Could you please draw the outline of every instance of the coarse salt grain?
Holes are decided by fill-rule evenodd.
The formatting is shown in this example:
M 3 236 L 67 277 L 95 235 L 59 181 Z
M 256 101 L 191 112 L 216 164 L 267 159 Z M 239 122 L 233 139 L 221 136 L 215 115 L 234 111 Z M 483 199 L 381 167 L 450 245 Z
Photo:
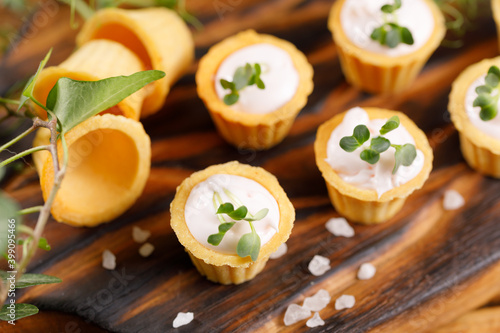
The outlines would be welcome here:
M 316 276 L 320 276 L 330 269 L 330 260 L 327 258 L 319 255 L 315 255 L 308 265 L 308 268 L 311 273 Z
M 362 280 L 366 280 L 370 279 L 374 276 L 376 272 L 376 268 L 370 263 L 363 263 L 360 267 L 357 274 L 358 279 Z
M 355 303 L 355 299 L 354 296 L 350 295 L 343 295 L 338 298 L 337 299 L 335 303 L 335 308 L 336 310 L 340 310 L 353 307 Z
M 284 323 L 287 327 L 288 326 L 292 325 L 311 316 L 312 312 L 308 309 L 303 308 L 303 307 L 296 304 L 290 304 L 287 309 L 285 313 L 284 319 Z
M 321 326 L 323 326 L 325 323 L 319 315 L 319 313 L 317 312 L 315 312 L 314 316 L 311 318 L 306 322 L 306 326 L 311 328 Z
M 142 245 L 139 250 L 139 254 L 143 257 L 147 257 L 151 255 L 155 248 L 154 247 L 151 243 L 146 243 Z
M 104 250 L 102 254 L 102 267 L 108 270 L 114 270 L 116 267 L 116 258 L 114 254 L 110 251 L 108 250 Z
M 279 246 L 279 247 L 275 252 L 271 254 L 269 258 L 272 259 L 277 259 L 281 257 L 287 253 L 288 248 L 286 243 L 284 243 Z
M 194 319 L 194 315 L 193 312 L 186 312 L 188 313 L 179 312 L 173 322 L 173 328 L 177 328 L 188 324 Z
M 465 200 L 461 194 L 454 190 L 448 190 L 444 193 L 443 206 L 445 210 L 455 210 L 460 208 L 465 204 Z
M 331 299 L 331 297 L 327 290 L 323 289 L 320 289 L 316 294 L 311 297 L 308 297 L 305 299 L 302 307 L 308 309 L 312 311 L 319 311 L 325 308 L 329 303 Z
M 342 236 L 348 238 L 353 237 L 355 234 L 354 230 L 349 224 L 345 218 L 332 218 L 327 221 L 325 225 L 327 230 L 336 236 Z
M 136 226 L 134 226 L 132 230 L 132 236 L 134 241 L 138 243 L 143 243 L 151 236 L 151 232 L 147 230 L 144 230 Z

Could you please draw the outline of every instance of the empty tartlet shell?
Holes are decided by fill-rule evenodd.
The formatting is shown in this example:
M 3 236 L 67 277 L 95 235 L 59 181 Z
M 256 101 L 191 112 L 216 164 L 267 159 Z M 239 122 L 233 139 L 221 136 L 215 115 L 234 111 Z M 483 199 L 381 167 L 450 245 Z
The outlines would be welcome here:
M 122 44 L 134 52 L 142 61 L 146 69 L 154 69 L 166 72 L 165 77 L 152 83 L 148 86 L 148 94 L 145 99 L 142 108 L 141 117 L 147 117 L 161 109 L 171 87 L 188 69 L 194 58 L 194 43 L 192 35 L 186 24 L 175 11 L 159 7 L 133 10 L 116 8 L 108 8 L 100 10 L 85 23 L 77 37 L 77 45 L 82 46 L 91 40 L 98 39 L 112 40 Z
M 336 115 L 319 127 L 314 147 L 316 162 L 325 180 L 331 201 L 337 212 L 352 221 L 367 224 L 375 224 L 384 222 L 394 216 L 402 207 L 407 197 L 416 190 L 421 188 L 427 179 L 432 169 L 433 153 L 426 136 L 406 115 L 400 112 L 376 108 L 366 107 L 362 108 L 367 112 L 370 119 L 388 119 L 393 116 L 398 116 L 401 123 L 415 140 L 416 148 L 422 151 L 424 155 L 424 164 L 422 169 L 416 177 L 401 186 L 392 189 L 382 194 L 380 198 L 375 190 L 361 189 L 344 181 L 327 162 L 327 144 L 333 131 L 342 121 L 346 112 Z
M 332 33 L 335 44 L 336 44 L 341 66 L 347 81 L 354 86 L 371 93 L 389 93 L 401 91 L 409 86 L 416 78 L 427 61 L 440 44 L 444 37 L 446 32 L 445 21 L 444 17 L 437 5 L 431 0 L 424 0 L 429 7 L 434 18 L 435 25 L 433 33 L 427 42 L 419 49 L 409 54 L 395 57 L 390 57 L 386 55 L 365 50 L 354 44 L 346 35 L 343 30 L 341 23 L 341 10 L 346 0 L 337 0 L 333 5 L 331 9 L 328 21 L 328 27 Z
M 264 169 L 243 164 L 234 161 L 223 164 L 211 166 L 201 171 L 196 172 L 182 182 L 178 188 L 174 199 L 171 204 L 171 225 L 179 240 L 189 254 L 195 266 L 201 274 L 211 281 L 223 284 L 240 284 L 253 278 L 263 269 L 271 254 L 277 250 L 280 245 L 287 241 L 292 229 L 295 218 L 295 209 L 275 177 Z M 198 184 L 204 181 L 211 176 L 218 174 L 226 174 L 242 176 L 255 181 L 266 188 L 277 201 L 280 213 L 279 230 L 268 242 L 261 247 L 258 259 L 254 262 L 248 257 L 242 258 L 235 254 L 224 254 L 208 248 L 199 243 L 192 235 L 185 221 L 185 206 L 192 189 Z
M 452 84 L 452 89 L 450 94 L 448 107 L 451 117 L 451 119 L 459 134 L 461 149 L 463 155 L 468 164 L 474 169 L 483 174 L 491 176 L 496 178 L 500 178 L 500 141 L 484 133 L 470 122 L 465 106 L 465 97 L 471 84 L 481 76 L 485 75 L 490 67 L 494 65 L 500 67 L 500 56 L 492 59 L 486 59 L 470 66 L 463 71 Z
M 144 70 L 142 63 L 138 57 L 128 49 L 116 42 L 105 40 L 98 40 L 87 43 L 73 53 L 70 57 L 57 66 L 47 67 L 40 72 L 35 85 L 33 94 L 36 99 L 45 105 L 49 93 L 60 77 L 67 77 L 76 80 L 95 81 L 111 77 L 123 75 L 130 75 Z M 146 94 L 145 87 L 126 98 L 115 106 L 102 113 L 111 113 L 124 116 L 131 119 L 139 120 L 142 106 Z M 39 117 L 46 119 L 46 112 L 35 104 L 35 109 Z
M 73 128 L 65 136 L 67 142 L 69 160 L 67 170 L 51 209 L 51 213 L 56 220 L 70 225 L 92 227 L 111 220 L 119 216 L 132 206 L 137 199 L 142 193 L 149 175 L 150 169 L 151 148 L 150 140 L 141 123 L 124 117 L 110 114 L 94 116 Z M 52 157 L 46 150 L 34 153 L 34 162 L 39 175 L 43 198 L 47 200 L 54 183 L 54 169 Z M 37 146 L 49 144 L 50 132 L 43 127 L 36 134 L 33 145 Z M 63 152 L 60 140 L 58 146 L 59 161 L 62 161 Z
M 281 142 L 288 133 L 297 115 L 307 103 L 307 99 L 313 89 L 313 70 L 304 54 L 289 42 L 270 35 L 259 34 L 252 30 L 247 30 L 230 37 L 211 47 L 209 51 L 200 61 L 198 70 L 196 74 L 197 91 L 199 96 L 205 104 L 221 136 L 229 143 L 239 148 L 267 149 Z M 259 43 L 267 43 L 280 48 L 288 53 L 299 75 L 299 85 L 293 98 L 277 110 L 266 114 L 251 114 L 234 110 L 220 99 L 216 92 L 214 78 L 220 65 L 229 55 L 242 48 Z

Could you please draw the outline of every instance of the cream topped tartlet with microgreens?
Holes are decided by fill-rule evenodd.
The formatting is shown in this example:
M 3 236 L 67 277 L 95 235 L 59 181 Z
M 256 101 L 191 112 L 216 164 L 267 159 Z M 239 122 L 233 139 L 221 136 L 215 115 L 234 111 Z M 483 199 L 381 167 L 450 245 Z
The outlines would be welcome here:
M 295 217 L 294 208 L 275 177 L 263 169 L 234 162 L 216 165 L 195 173 L 182 182 L 171 205 L 171 225 L 179 240 L 189 254 L 198 271 L 212 281 L 224 284 L 240 284 L 255 277 L 264 267 L 270 255 L 289 238 Z
M 500 104 L 499 100 L 500 78 L 500 56 L 492 59 L 487 59 L 470 66 L 462 72 L 452 85 L 449 101 L 449 109 L 452 120 L 460 135 L 461 149 L 465 159 L 472 168 L 486 175 L 500 178 L 500 118 L 498 111 Z
M 402 207 L 407 197 L 415 190 L 421 188 L 431 171 L 433 155 L 426 136 L 407 116 L 400 112 L 374 108 L 362 108 L 356 107 L 334 117 L 319 127 L 314 147 L 317 164 L 326 182 L 330 198 L 334 206 L 340 214 L 353 221 L 368 224 L 384 222 L 396 214 Z
M 226 39 L 212 47 L 200 61 L 196 77 L 198 95 L 204 102 L 219 132 L 224 139 L 238 148 L 267 149 L 281 142 L 288 133 L 297 115 L 306 104 L 308 96 L 313 90 L 313 69 L 302 52 L 289 42 L 269 35 L 259 34 L 251 29 Z
M 441 42 L 446 32 L 444 17 L 434 1 L 430 0 L 340 0 L 335 2 L 331 9 L 328 24 L 338 51 L 342 69 L 348 82 L 363 90 L 374 93 L 389 93 L 399 91 L 409 86 L 414 80 L 426 62 Z

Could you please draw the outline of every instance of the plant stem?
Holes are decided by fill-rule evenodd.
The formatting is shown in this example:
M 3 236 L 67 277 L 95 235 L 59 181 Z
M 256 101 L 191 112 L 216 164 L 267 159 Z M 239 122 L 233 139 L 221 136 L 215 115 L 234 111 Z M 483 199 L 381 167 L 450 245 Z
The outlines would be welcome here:
M 35 124 L 23 133 L 18 136 L 0 147 L 0 152 L 2 152 L 2 151 L 16 143 L 31 133 L 36 129 Z
M 42 210 L 43 206 L 35 206 L 33 207 L 27 208 L 19 211 L 18 214 L 22 215 L 26 215 L 39 212 Z
M 86 20 L 90 18 L 95 12 L 88 4 L 81 0 L 58 0 L 61 2 L 71 6 Z M 71 3 L 75 2 L 74 3 L 74 4 Z
M 20 101 L 16 100 L 9 99 L 5 98 L 1 98 L 0 96 L 0 103 L 10 104 L 14 104 L 19 105 L 20 103 Z
M 40 146 L 29 149 L 22 152 L 13 156 L 10 158 L 0 163 L 0 168 L 1 168 L 14 161 L 24 157 L 35 152 L 43 150 L 49 150 L 51 146 L 45 145 L 44 146 Z

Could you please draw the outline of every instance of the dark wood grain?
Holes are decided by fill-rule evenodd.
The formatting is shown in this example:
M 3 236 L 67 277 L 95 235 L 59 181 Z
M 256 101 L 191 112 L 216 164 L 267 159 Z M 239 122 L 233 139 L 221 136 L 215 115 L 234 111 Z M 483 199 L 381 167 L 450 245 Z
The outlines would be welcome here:
M 206 110 L 196 94 L 194 79 L 195 64 L 173 89 L 162 112 L 142 121 L 152 140 L 152 171 L 143 195 L 130 211 L 113 222 L 91 229 L 79 229 L 51 221 L 44 232 L 54 249 L 46 253 L 39 252 L 29 270 L 62 277 L 63 284 L 24 289 L 19 300 L 40 306 L 40 315 L 18 321 L 26 332 L 41 327 L 45 332 L 97 332 L 99 328 L 119 332 L 163 332 L 172 330 L 172 322 L 178 311 L 193 311 L 196 319 L 178 332 L 299 332 L 308 330 L 304 322 L 288 327 L 283 326 L 283 315 L 288 304 L 298 303 L 321 288 L 327 289 L 334 298 L 345 293 L 356 296 L 356 306 L 350 310 L 336 311 L 332 303 L 319 313 L 327 324 L 310 332 L 420 332 L 431 331 L 488 302 L 500 292 L 500 182 L 474 172 L 464 162 L 459 149 L 458 136 L 447 113 L 447 100 L 451 83 L 465 67 L 482 59 L 497 56 L 497 41 L 493 19 L 485 17 L 475 23 L 477 29 L 464 36 L 465 46 L 459 49 L 439 48 L 413 86 L 397 95 L 375 96 L 363 93 L 345 83 L 326 22 L 332 1 L 310 0 L 239 1 L 235 0 L 188 1 L 189 8 L 205 23 L 205 30 L 195 33 L 198 60 L 215 43 L 234 33 L 249 28 L 290 40 L 307 55 L 315 70 L 315 89 L 285 141 L 271 150 L 257 153 L 247 150 L 238 150 L 226 144 L 217 134 Z M 207 281 L 197 273 L 169 225 L 169 205 L 180 182 L 194 171 L 231 160 L 261 166 L 276 175 L 297 209 L 297 220 L 284 257 L 270 261 L 264 271 L 251 281 L 239 286 L 221 286 Z M 356 236 L 350 239 L 334 237 L 323 226 L 329 218 L 338 216 L 329 201 L 323 180 L 314 162 L 313 144 L 317 127 L 332 116 L 356 105 L 385 107 L 406 112 L 427 134 L 435 153 L 434 170 L 424 188 L 410 197 L 401 212 L 385 224 L 376 226 L 355 226 Z M 53 65 L 62 60 L 73 50 L 75 31 L 69 29 L 67 8 L 60 7 L 52 18 L 30 38 L 22 40 L 3 57 L 0 67 L 0 94 L 4 93 L 14 82 L 32 73 L 48 48 L 54 46 Z M 37 177 L 33 167 L 28 167 L 21 173 L 13 175 L 1 186 L 26 207 L 43 203 Z M 138 255 L 138 245 L 130 238 L 133 225 L 152 231 L 151 243 L 157 248 L 147 260 Z M 456 211 L 443 211 L 442 196 L 446 189 L 456 189 L 465 196 L 466 206 Z M 333 268 L 321 277 L 313 277 L 306 268 L 314 254 L 330 257 Z M 377 276 L 367 281 L 358 281 L 355 277 L 359 264 L 371 260 L 378 268 Z M 118 266 L 114 273 L 101 268 L 101 252 L 107 248 L 116 254 Z M 0 323 L 1 331 L 12 332 L 12 327 Z M 25 223 L 32 225 L 35 217 L 28 216 Z

